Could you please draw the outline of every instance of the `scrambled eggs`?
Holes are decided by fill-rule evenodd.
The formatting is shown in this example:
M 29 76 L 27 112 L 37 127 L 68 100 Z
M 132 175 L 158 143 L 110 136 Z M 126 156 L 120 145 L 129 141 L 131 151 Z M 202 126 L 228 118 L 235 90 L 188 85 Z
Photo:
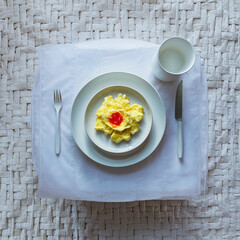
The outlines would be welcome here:
M 127 96 L 120 93 L 114 100 L 111 95 L 104 98 L 104 101 L 101 107 L 97 111 L 96 116 L 97 116 L 96 120 L 95 129 L 103 131 L 107 135 L 111 134 L 111 140 L 117 144 L 123 140 L 128 141 L 131 139 L 131 133 L 132 135 L 140 130 L 140 126 L 139 126 L 138 122 L 142 120 L 143 116 L 144 108 L 138 104 L 134 104 L 130 107 L 130 102 Z

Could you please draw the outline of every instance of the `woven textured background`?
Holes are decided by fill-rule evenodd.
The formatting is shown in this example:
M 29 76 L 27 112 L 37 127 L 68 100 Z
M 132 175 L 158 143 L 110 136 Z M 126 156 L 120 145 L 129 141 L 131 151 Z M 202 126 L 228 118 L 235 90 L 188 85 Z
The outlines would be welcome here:
M 75 0 L 71 1 L 63 0 L 31 1 L 23 0 L 0 0 L 0 110 L 0 239 L 7 239 L 102 239 L 134 239 L 138 240 L 169 239 L 240 239 L 240 74 L 240 25 L 240 0 L 181 0 L 177 1 L 173 0 Z M 189 201 L 149 201 L 125 203 L 101 203 L 61 200 L 37 199 L 36 194 L 38 181 L 31 157 L 31 135 L 30 120 L 31 92 L 38 63 L 37 47 L 46 44 L 69 43 L 102 38 L 134 38 L 160 44 L 162 40 L 173 35 L 179 35 L 185 37 L 191 41 L 202 60 L 202 65 L 207 76 L 209 89 L 209 144 L 208 181 L 206 193 L 201 198 Z

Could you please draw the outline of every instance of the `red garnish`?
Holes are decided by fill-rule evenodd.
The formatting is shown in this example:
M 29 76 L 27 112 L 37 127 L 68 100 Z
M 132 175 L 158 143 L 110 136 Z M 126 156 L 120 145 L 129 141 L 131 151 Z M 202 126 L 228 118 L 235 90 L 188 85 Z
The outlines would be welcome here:
M 109 122 L 113 125 L 114 125 L 118 126 L 122 123 L 123 119 L 122 115 L 118 112 L 114 112 L 114 114 L 113 112 L 110 118 L 109 117 Z

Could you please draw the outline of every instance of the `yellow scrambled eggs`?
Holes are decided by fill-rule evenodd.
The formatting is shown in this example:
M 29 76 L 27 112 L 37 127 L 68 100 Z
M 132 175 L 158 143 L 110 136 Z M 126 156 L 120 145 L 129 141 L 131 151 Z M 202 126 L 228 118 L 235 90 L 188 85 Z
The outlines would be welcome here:
M 114 100 L 112 96 L 105 97 L 102 105 L 97 111 L 96 116 L 97 116 L 96 120 L 95 129 L 103 131 L 107 135 L 111 134 L 111 140 L 117 144 L 123 140 L 128 141 L 131 139 L 131 133 L 132 135 L 140 130 L 140 126 L 139 126 L 138 122 L 142 120 L 144 111 L 144 108 L 138 104 L 134 104 L 130 107 L 130 102 L 127 96 L 120 93 Z

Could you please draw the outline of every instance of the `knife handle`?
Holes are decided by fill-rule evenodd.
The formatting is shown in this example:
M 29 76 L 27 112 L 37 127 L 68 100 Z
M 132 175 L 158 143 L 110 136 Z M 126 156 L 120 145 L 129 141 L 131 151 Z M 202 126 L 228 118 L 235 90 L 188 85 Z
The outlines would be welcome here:
M 183 141 L 182 126 L 182 121 L 180 120 L 178 120 L 178 131 L 177 136 L 178 134 L 177 139 L 178 137 L 177 141 L 178 147 L 177 146 L 178 156 L 180 158 L 182 158 L 183 150 Z

